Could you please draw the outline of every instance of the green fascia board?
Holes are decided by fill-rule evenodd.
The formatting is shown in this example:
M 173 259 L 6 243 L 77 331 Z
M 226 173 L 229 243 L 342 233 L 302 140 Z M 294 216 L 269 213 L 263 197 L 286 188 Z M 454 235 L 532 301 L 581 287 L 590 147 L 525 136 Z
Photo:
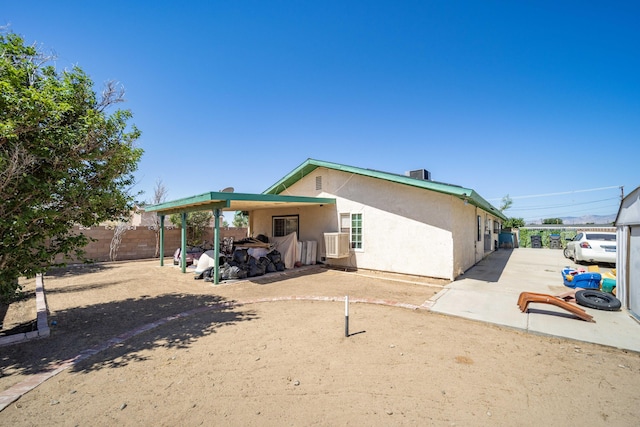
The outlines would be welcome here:
M 220 201 L 225 199 L 218 197 L 214 197 L 215 194 L 224 194 L 220 193 L 210 192 L 202 194 L 153 205 L 145 206 L 145 211 L 150 212 L 157 211 L 155 212 L 172 211 L 186 212 L 185 208 L 196 206 L 202 207 L 201 211 L 208 207 L 208 203 L 215 204 L 220 204 Z M 227 207 L 229 203 L 227 201 L 224 205 Z
M 156 212 L 160 215 L 185 212 L 200 211 L 210 209 L 233 209 L 232 201 L 255 202 L 257 209 L 261 204 L 274 203 L 298 203 L 321 204 L 336 204 L 335 198 L 324 198 L 300 196 L 294 196 L 267 194 L 235 193 L 223 192 L 211 192 L 202 194 L 159 204 L 146 206 L 144 211 L 151 212 Z
M 470 190 L 472 191 L 471 196 L 468 200 L 469 203 L 482 209 L 496 216 L 504 221 L 508 218 L 498 209 L 491 204 L 475 192 L 476 191 Z
M 403 175 L 362 168 L 345 165 L 312 159 L 308 159 L 279 181 L 263 192 L 263 194 L 279 194 L 319 167 L 346 172 L 416 187 L 445 194 L 451 195 L 493 214 L 503 220 L 508 220 L 502 213 L 479 195 L 474 190 L 455 185 L 431 181 L 422 180 Z

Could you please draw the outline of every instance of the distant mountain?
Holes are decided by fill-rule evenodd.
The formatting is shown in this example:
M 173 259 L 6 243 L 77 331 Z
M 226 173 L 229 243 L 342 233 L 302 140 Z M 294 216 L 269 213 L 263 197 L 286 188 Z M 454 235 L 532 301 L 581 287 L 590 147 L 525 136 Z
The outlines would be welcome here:
M 609 215 L 586 215 L 579 217 L 568 217 L 562 218 L 564 224 L 568 225 L 579 224 L 586 224 L 607 225 L 611 225 L 615 221 L 617 214 L 611 214 Z
M 587 224 L 602 225 L 611 225 L 615 221 L 617 214 L 611 214 L 609 215 L 586 215 L 578 217 L 562 217 L 563 225 L 583 225 Z M 542 220 L 530 222 L 533 224 L 541 224 Z

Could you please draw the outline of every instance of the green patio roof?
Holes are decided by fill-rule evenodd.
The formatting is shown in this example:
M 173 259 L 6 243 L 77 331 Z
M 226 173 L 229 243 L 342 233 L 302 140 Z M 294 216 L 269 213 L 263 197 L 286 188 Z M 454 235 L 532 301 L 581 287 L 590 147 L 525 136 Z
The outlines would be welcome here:
M 268 194 L 232 193 L 228 192 L 209 192 L 203 194 L 154 205 L 146 206 L 144 211 L 151 212 L 156 212 L 160 215 L 168 215 L 176 213 L 199 211 L 211 209 L 220 209 L 224 211 L 248 211 L 258 209 L 266 209 L 287 206 L 287 207 L 304 206 L 326 204 L 335 204 L 335 198 L 324 198 L 292 196 Z
M 427 180 L 418 179 L 403 175 L 345 165 L 312 159 L 308 159 L 290 173 L 263 192 L 263 194 L 280 194 L 295 183 L 319 167 L 341 171 L 411 186 L 450 195 L 465 200 L 469 203 L 495 215 L 503 220 L 508 220 L 499 210 L 488 202 L 472 189 L 450 184 Z

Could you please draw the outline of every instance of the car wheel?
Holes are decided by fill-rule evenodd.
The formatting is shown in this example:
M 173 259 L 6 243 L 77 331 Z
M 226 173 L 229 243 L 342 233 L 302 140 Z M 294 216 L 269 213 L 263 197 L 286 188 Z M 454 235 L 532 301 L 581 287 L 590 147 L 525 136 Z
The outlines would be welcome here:
M 578 257 L 577 253 L 578 253 L 576 249 L 574 249 L 573 256 L 574 261 L 576 264 L 580 264 L 581 262 L 581 261 Z
M 564 257 L 570 259 L 571 257 L 571 253 L 569 249 L 570 248 L 565 248 L 563 252 Z
M 622 303 L 617 298 L 610 294 L 595 290 L 581 290 L 576 292 L 575 296 L 577 304 L 587 307 L 607 311 L 616 311 L 620 309 Z

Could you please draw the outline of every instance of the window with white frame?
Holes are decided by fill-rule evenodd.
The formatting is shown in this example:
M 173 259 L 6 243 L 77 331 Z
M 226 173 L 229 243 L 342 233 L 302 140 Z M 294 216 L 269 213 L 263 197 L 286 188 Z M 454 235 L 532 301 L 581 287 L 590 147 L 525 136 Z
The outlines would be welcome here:
M 344 233 L 348 233 L 350 237 L 350 244 L 352 249 L 361 250 L 363 249 L 363 220 L 362 213 L 340 213 L 340 231 Z
M 273 237 L 280 237 L 285 236 L 295 231 L 299 237 L 299 215 L 288 215 L 286 216 L 276 216 L 272 217 L 272 223 Z

